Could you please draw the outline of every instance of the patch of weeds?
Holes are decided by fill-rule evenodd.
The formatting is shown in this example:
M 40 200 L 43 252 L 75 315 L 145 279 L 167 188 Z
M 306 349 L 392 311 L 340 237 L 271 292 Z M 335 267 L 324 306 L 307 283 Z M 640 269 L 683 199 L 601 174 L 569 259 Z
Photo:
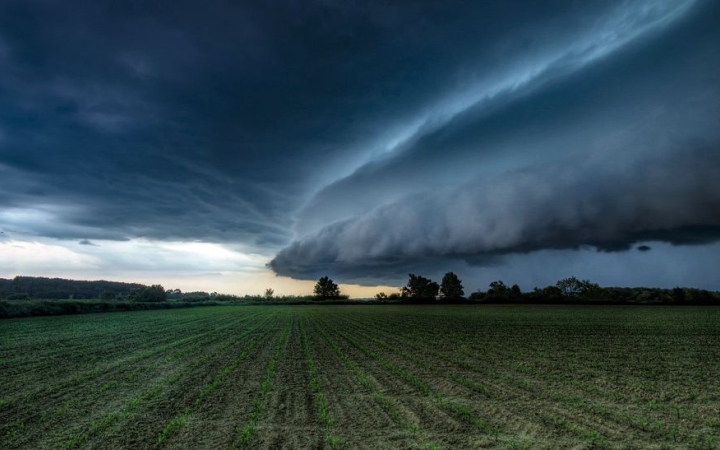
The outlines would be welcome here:
M 183 414 L 174 418 L 167 424 L 162 432 L 158 437 L 157 443 L 160 445 L 164 442 L 173 431 L 185 425 L 189 418 L 190 412 L 187 408 Z
M 509 449 L 514 450 L 529 450 L 531 449 L 531 445 L 527 443 L 519 443 L 513 440 L 509 443 Z
M 220 383 L 219 378 L 210 384 L 204 387 L 195 401 L 196 406 L 200 404 L 205 398 L 217 388 Z M 226 370 L 231 366 L 228 366 L 223 372 L 220 376 L 227 376 Z
M 118 384 L 118 382 L 117 381 L 113 381 L 111 382 L 105 383 L 100 387 L 100 391 L 102 392 L 113 389 L 117 388 Z
M 139 398 L 135 397 L 130 400 L 127 405 L 127 409 L 128 411 L 133 410 L 137 408 L 142 404 L 142 400 Z
M 718 445 L 719 444 L 717 436 L 709 435 L 701 435 L 694 439 L 692 444 L 692 448 L 700 450 L 709 450 L 716 449 L 720 448 Z
M 346 447 L 339 437 L 332 434 L 326 434 L 325 439 L 326 448 L 332 450 L 340 450 Z
M 587 437 L 590 442 L 590 449 L 603 450 L 609 448 L 606 438 L 596 431 L 593 430 L 588 433 Z

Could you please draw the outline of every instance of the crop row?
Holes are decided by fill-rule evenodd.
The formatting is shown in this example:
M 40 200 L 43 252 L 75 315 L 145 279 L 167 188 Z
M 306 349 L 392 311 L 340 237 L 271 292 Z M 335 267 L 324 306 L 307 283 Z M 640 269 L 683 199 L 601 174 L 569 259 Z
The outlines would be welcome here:
M 261 385 L 260 391 L 254 399 L 252 408 L 249 414 L 245 426 L 236 428 L 236 437 L 235 441 L 231 447 L 234 450 L 241 450 L 246 448 L 251 444 L 257 425 L 260 420 L 262 415 L 266 397 L 271 389 L 276 370 L 277 364 L 291 328 L 292 321 L 288 320 L 288 322 L 281 334 L 276 344 L 274 353 L 265 371 L 265 377 Z
M 478 413 L 466 402 L 451 397 L 421 377 L 414 371 L 407 369 L 370 348 L 367 344 L 374 339 L 366 335 L 361 340 L 334 328 L 334 332 L 363 354 L 416 390 L 421 395 L 438 407 L 464 423 L 475 427 L 479 430 L 492 436 L 495 441 L 499 439 L 500 432 L 497 427 L 489 423 L 488 419 L 480 417 Z M 423 360 L 423 364 L 428 363 Z
M 341 443 L 340 438 L 334 434 L 332 430 L 333 422 L 327 400 L 320 383 L 317 370 L 312 354 L 311 345 L 302 319 L 299 324 L 303 348 L 310 377 L 310 385 L 320 421 L 325 429 L 324 436 L 325 443 L 327 448 L 332 449 L 341 448 Z
M 653 378 L 638 384 L 632 376 L 621 379 L 631 389 L 616 394 L 618 386 L 602 391 L 595 388 L 593 383 L 559 367 L 551 372 L 536 369 L 546 360 L 561 356 L 553 339 L 544 334 L 544 347 L 538 350 L 534 330 L 511 330 L 511 336 L 493 335 L 485 331 L 484 339 L 460 337 L 450 322 L 433 324 L 434 316 L 420 317 L 415 321 L 400 320 L 389 314 L 340 314 L 335 311 L 317 314 L 343 332 L 337 332 L 368 357 L 375 360 L 389 372 L 394 373 L 421 392 L 433 392 L 431 380 L 451 388 L 454 397 L 466 397 L 481 408 L 503 418 L 497 425 L 505 426 L 509 435 L 528 432 L 546 439 L 562 439 L 568 443 L 580 441 L 592 446 L 611 446 L 607 442 L 621 442 L 627 438 L 629 427 L 635 436 L 672 446 L 683 443 L 694 448 L 711 448 L 718 433 L 712 427 L 720 421 L 709 421 L 699 404 L 671 403 L 658 399 L 645 403 L 618 403 L 618 399 L 636 400 L 635 392 L 658 385 Z M 596 360 L 586 370 L 597 376 L 603 374 L 603 359 L 609 357 L 601 350 L 580 340 L 573 345 L 580 361 L 593 356 Z M 671 367 L 656 365 L 654 372 L 669 380 L 679 376 L 668 371 L 683 369 L 689 376 L 697 376 L 691 365 L 677 363 L 685 354 L 675 354 Z M 645 365 L 658 364 L 658 352 L 672 348 L 669 344 L 657 344 L 643 348 L 646 353 Z M 480 346 L 497 347 L 499 343 L 501 350 L 496 357 L 508 362 L 487 359 L 487 352 L 471 353 L 466 349 Z M 618 332 L 606 323 L 597 321 L 603 332 Z M 635 331 L 627 338 L 641 341 L 647 338 Z M 555 340 L 564 338 L 562 331 L 554 331 Z M 538 323 L 534 326 L 542 330 L 547 324 Z M 464 395 L 460 387 L 471 391 Z M 673 341 L 683 335 L 678 332 Z M 469 393 L 479 395 L 475 400 Z
M 219 374 L 215 376 L 213 380 L 202 388 L 197 396 L 193 401 L 191 406 L 186 407 L 182 414 L 180 414 L 170 420 L 158 436 L 158 444 L 163 444 L 173 432 L 186 423 L 194 408 L 198 406 L 221 385 L 228 376 L 241 362 L 247 358 L 251 351 L 257 347 L 262 342 L 265 337 L 274 330 L 266 326 L 266 330 L 260 335 L 247 342 L 238 356 L 222 369 Z M 252 329 L 237 338 L 241 340 L 256 330 Z M 256 329 L 262 327 L 258 326 Z
M 221 320 L 217 329 L 212 329 L 214 317 L 207 318 L 201 333 L 181 338 L 177 328 L 171 330 L 175 341 L 143 351 L 135 352 L 129 351 L 122 359 L 97 370 L 85 371 L 57 382 L 50 380 L 49 386 L 29 385 L 29 389 L 21 390 L 19 397 L 24 401 L 8 403 L 6 412 L 0 415 L 12 419 L 0 426 L 0 442 L 13 442 L 17 445 L 28 445 L 38 439 L 53 447 L 74 448 L 128 422 L 145 405 L 152 407 L 159 400 L 169 394 L 168 390 L 181 380 L 193 374 L 194 380 L 214 361 L 222 361 L 222 355 L 237 342 L 254 333 L 267 331 L 270 315 L 263 313 L 236 316 Z M 230 330 L 242 330 L 239 335 Z
M 314 328 L 330 346 L 335 354 L 347 369 L 356 377 L 357 381 L 369 391 L 373 400 L 382 408 L 395 423 L 415 436 L 420 448 L 431 449 L 440 449 L 439 444 L 429 441 L 426 437 L 427 433 L 420 428 L 418 424 L 407 417 L 396 405 L 392 398 L 383 393 L 382 386 L 378 385 L 376 381 L 366 373 L 345 353 L 340 345 L 334 341 L 327 330 L 328 326 L 316 317 L 314 317 Z

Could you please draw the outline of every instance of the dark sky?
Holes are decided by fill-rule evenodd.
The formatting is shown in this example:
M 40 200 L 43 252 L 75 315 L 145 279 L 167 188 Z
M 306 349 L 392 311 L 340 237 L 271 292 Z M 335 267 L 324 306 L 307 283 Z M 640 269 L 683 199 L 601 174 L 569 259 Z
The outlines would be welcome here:
M 1 276 L 20 269 L 7 257 L 9 246 L 35 242 L 80 254 L 91 250 L 95 263 L 111 274 L 119 254 L 136 251 L 139 241 L 150 254 L 165 243 L 211 243 L 237 255 L 252 255 L 251 262 L 233 260 L 212 270 L 236 270 L 238 264 L 303 280 L 325 275 L 350 284 L 399 284 L 412 272 L 436 277 L 451 269 L 482 287 L 498 277 L 528 288 L 574 274 L 612 285 L 692 285 L 720 289 L 720 197 L 720 2 L 705 0 L 409 2 L 301 1 L 247 2 L 76 1 L 0 0 L 0 228 Z

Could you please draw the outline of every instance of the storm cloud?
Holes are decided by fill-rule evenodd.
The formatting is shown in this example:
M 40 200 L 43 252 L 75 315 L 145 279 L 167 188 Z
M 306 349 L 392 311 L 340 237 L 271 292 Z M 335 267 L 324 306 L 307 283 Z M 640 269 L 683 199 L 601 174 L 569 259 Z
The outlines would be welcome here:
M 457 260 L 471 266 L 497 265 L 502 255 L 527 253 L 547 249 L 575 250 L 588 247 L 603 251 L 626 251 L 639 242 L 666 242 L 675 245 L 703 245 L 720 239 L 720 185 L 716 180 L 720 138 L 716 123 L 720 113 L 720 61 L 714 39 L 719 38 L 713 21 L 696 13 L 672 25 L 660 18 L 665 35 L 648 26 L 647 37 L 635 32 L 632 39 L 619 39 L 622 33 L 639 27 L 622 27 L 610 37 L 623 43 L 599 52 L 597 60 L 569 50 L 550 60 L 564 63 L 544 65 L 509 88 L 479 99 L 449 118 L 417 130 L 390 154 L 321 189 L 298 213 L 296 228 L 301 237 L 277 255 L 270 266 L 280 273 L 304 279 L 326 271 L 347 279 L 360 280 L 377 266 L 376 275 L 401 280 L 403 271 L 424 270 L 438 277 L 444 268 L 466 267 L 451 261 Z M 647 20 L 649 16 L 628 10 L 624 21 Z M 595 36 L 607 45 L 607 38 Z
M 360 277 L 375 265 L 381 272 L 394 262 L 402 264 L 411 260 L 417 267 L 423 260 L 455 258 L 477 265 L 486 264 L 476 256 L 522 253 L 546 249 L 577 249 L 584 246 L 591 246 L 601 251 L 628 251 L 635 242 L 661 241 L 673 244 L 705 244 L 720 239 L 720 153 L 716 147 L 711 149 L 690 149 L 671 158 L 663 158 L 640 165 L 609 169 L 592 162 L 575 161 L 504 174 L 496 179 L 482 179 L 454 188 L 407 197 L 397 202 L 385 205 L 359 217 L 334 223 L 284 249 L 271 264 L 276 271 L 298 277 L 311 277 L 330 270 L 349 278 Z
M 557 251 L 566 256 L 587 248 L 627 255 L 626 250 L 652 246 L 641 254 L 665 259 L 666 245 L 705 249 L 718 239 L 718 167 L 720 100 L 720 5 L 709 0 L 649 0 L 578 2 L 405 2 L 386 4 L 326 0 L 259 3 L 136 2 L 11 0 L 0 2 L 0 227 L 7 235 L 83 246 L 100 258 L 107 245 L 149 241 L 213 243 L 234 251 L 265 255 L 275 273 L 303 279 L 327 274 L 349 282 L 398 281 L 413 269 L 434 274 L 456 266 L 510 269 L 509 262 Z

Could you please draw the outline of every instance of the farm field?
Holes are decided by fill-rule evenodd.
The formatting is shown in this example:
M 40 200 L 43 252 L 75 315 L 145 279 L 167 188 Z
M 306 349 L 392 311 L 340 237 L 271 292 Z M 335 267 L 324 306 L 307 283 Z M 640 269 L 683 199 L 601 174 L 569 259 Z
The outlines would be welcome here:
M 193 448 L 248 449 L 304 448 L 551 449 L 561 448 L 720 449 L 720 308 L 681 307 L 538 306 L 232 306 L 0 320 L 0 449 L 60 448 L 165 449 Z

